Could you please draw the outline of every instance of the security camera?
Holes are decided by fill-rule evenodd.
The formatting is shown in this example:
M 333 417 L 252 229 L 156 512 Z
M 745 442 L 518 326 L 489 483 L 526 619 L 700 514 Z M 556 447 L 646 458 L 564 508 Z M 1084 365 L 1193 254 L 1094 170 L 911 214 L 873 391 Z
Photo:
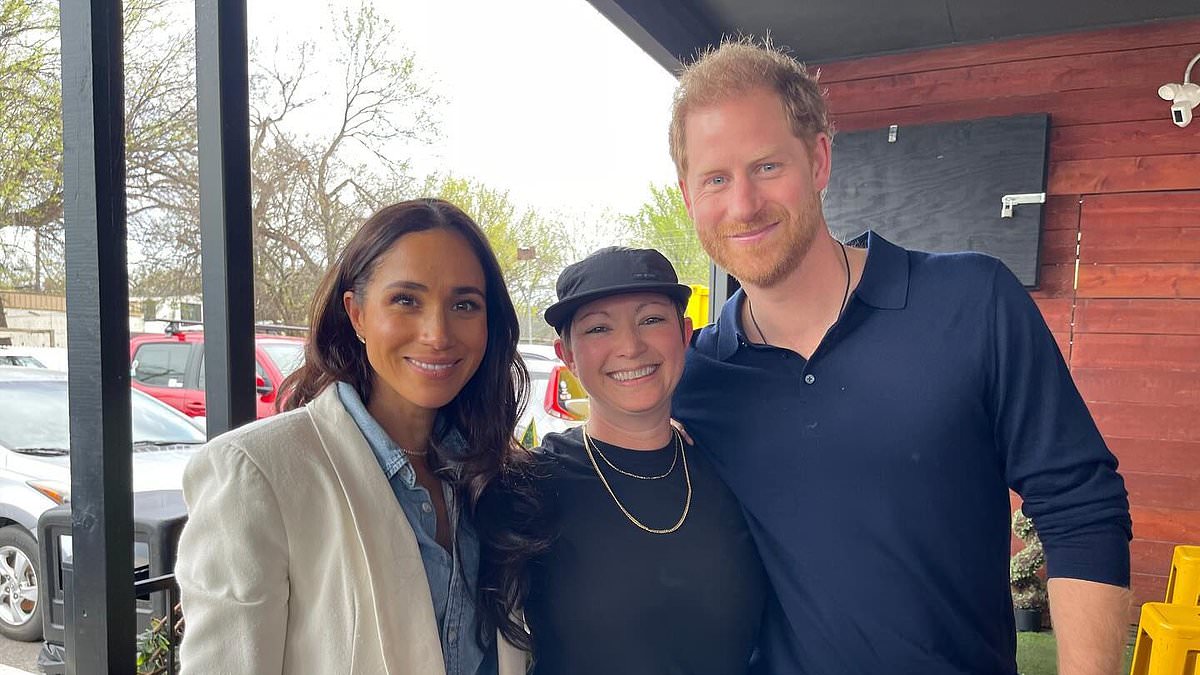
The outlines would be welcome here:
M 1190 104 L 1177 102 L 1173 104 L 1171 109 L 1172 115 L 1172 119 L 1175 125 L 1182 128 L 1187 126 L 1192 121 L 1192 107 L 1196 105 L 1195 103 Z
M 1185 81 L 1183 84 L 1171 83 L 1162 85 L 1157 92 L 1160 98 L 1172 102 L 1171 115 L 1173 123 L 1179 127 L 1186 127 L 1191 121 L 1193 116 L 1192 109 L 1200 105 L 1200 84 Z

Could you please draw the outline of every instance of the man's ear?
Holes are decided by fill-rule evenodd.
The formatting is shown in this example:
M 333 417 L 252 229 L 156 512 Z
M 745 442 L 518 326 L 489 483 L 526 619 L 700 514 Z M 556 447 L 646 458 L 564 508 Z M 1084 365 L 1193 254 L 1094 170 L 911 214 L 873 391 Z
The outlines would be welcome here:
M 810 152 L 813 169 L 813 178 L 814 186 L 818 192 L 825 190 L 829 183 L 831 174 L 831 139 L 826 133 L 818 133 L 810 144 Z
M 355 333 L 362 336 L 361 325 L 361 316 L 362 310 L 355 297 L 354 292 L 348 290 L 343 293 L 343 306 L 349 318 Z
M 690 343 L 694 330 L 692 318 L 685 315 L 682 320 L 682 325 L 683 341 L 685 345 L 691 344 Z

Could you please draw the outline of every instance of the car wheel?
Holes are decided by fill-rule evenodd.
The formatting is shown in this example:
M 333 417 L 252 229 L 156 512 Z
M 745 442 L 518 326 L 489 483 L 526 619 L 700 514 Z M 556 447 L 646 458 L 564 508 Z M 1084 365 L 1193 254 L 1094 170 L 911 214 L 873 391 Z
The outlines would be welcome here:
M 39 591 L 38 545 L 31 535 L 19 526 L 0 527 L 0 635 L 13 640 L 29 642 L 41 639 L 43 632 Z

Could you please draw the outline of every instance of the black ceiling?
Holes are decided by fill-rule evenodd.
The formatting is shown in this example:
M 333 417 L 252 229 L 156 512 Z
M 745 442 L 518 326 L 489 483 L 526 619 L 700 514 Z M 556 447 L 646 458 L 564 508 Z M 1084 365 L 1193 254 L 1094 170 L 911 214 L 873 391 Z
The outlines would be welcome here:
M 718 41 L 722 35 L 744 33 L 759 36 L 770 32 L 776 44 L 790 48 L 795 57 L 808 62 L 820 62 L 1023 36 L 1044 35 L 1174 18 L 1200 16 L 1200 0 L 678 0 L 676 0 L 589 0 L 596 8 L 662 65 L 672 71 L 702 48 Z

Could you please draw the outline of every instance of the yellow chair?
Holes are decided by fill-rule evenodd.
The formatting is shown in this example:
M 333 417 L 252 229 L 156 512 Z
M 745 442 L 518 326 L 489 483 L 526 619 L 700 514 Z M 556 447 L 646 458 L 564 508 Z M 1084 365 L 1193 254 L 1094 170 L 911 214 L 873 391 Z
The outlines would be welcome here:
M 1171 570 L 1168 582 L 1165 602 L 1175 604 L 1195 606 L 1200 604 L 1200 546 L 1179 546 L 1175 547 Z
M 1145 603 L 1142 609 L 1130 675 L 1200 675 L 1200 607 L 1162 603 Z
M 706 285 L 691 284 L 692 293 L 689 299 L 685 312 L 685 316 L 690 317 L 693 322 L 693 328 L 698 329 L 709 324 L 709 313 L 710 291 Z

